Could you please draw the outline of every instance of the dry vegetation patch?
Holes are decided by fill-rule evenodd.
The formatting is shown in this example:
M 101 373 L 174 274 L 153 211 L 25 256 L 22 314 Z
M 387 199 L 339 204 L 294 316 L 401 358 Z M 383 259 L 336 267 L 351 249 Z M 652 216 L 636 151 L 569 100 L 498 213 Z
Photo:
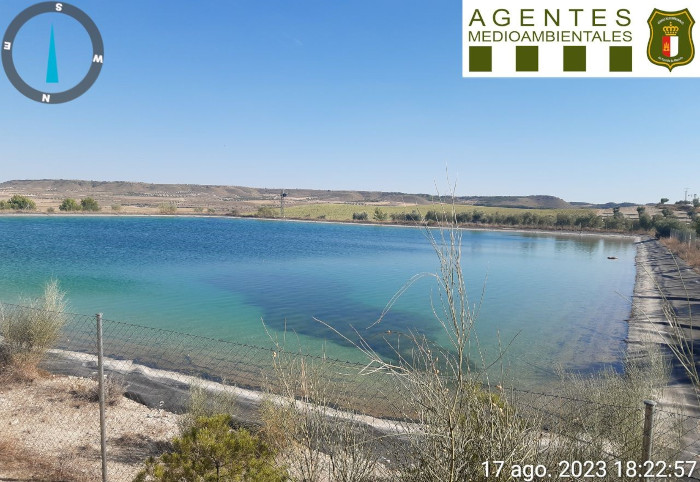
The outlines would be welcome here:
M 696 271 L 700 273 L 700 247 L 695 243 L 685 243 L 673 238 L 663 238 L 662 242 L 673 254 L 682 259 L 692 268 Z

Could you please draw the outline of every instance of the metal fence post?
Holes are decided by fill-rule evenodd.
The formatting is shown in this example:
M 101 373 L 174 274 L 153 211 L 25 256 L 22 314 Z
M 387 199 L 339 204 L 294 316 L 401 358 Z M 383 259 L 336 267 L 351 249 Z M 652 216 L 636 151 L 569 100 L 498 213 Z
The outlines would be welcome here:
M 642 452 L 642 462 L 651 461 L 653 429 L 653 419 L 656 402 L 651 400 L 644 400 L 645 411 Z
M 107 464 L 106 441 L 105 405 L 104 382 L 103 351 L 102 328 L 102 314 L 98 313 L 96 316 L 97 324 L 97 337 L 98 359 L 99 406 L 100 410 L 101 447 L 102 469 L 102 481 L 107 482 Z

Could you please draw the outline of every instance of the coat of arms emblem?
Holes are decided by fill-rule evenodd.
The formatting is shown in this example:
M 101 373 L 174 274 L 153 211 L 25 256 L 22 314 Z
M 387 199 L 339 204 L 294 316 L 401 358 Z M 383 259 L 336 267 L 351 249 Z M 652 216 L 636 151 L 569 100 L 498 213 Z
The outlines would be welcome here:
M 647 52 L 648 59 L 654 64 L 666 67 L 671 71 L 675 67 L 685 65 L 691 62 L 694 57 L 694 46 L 692 36 L 692 28 L 695 22 L 688 9 L 674 12 L 667 12 L 655 9 L 648 20 L 650 35 Z

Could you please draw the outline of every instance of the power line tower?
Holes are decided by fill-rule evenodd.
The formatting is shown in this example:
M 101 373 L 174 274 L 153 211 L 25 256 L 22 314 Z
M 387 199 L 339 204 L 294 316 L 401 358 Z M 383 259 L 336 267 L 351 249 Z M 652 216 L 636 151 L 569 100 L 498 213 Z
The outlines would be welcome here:
M 280 203 L 281 217 L 283 218 L 285 217 L 284 210 L 284 201 L 287 196 L 287 194 L 283 189 L 280 193 Z
M 686 187 L 685 190 L 685 195 L 684 200 L 687 204 L 688 199 L 687 201 L 688 190 L 691 188 Z

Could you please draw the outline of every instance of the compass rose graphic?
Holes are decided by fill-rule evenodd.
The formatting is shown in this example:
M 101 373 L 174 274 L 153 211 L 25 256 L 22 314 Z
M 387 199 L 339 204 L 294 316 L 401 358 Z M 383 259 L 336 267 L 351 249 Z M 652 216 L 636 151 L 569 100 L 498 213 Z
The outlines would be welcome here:
M 75 99 L 85 93 L 97 80 L 104 62 L 104 48 L 101 35 L 97 27 L 90 17 L 77 7 L 63 2 L 43 2 L 31 6 L 20 13 L 11 23 L 7 29 L 0 46 L 3 67 L 8 78 L 15 88 L 25 96 L 37 102 L 48 104 L 56 104 L 68 102 Z M 15 41 L 19 32 L 29 21 L 43 14 L 58 14 L 71 17 L 83 27 L 89 36 L 91 44 L 91 56 L 82 60 L 86 65 L 89 61 L 89 68 L 83 78 L 76 84 L 66 90 L 51 93 L 48 88 L 44 90 L 33 87 L 21 76 L 15 64 Z M 53 24 L 51 24 L 49 39 L 48 57 L 45 80 L 46 84 L 59 84 L 59 74 L 56 38 Z

